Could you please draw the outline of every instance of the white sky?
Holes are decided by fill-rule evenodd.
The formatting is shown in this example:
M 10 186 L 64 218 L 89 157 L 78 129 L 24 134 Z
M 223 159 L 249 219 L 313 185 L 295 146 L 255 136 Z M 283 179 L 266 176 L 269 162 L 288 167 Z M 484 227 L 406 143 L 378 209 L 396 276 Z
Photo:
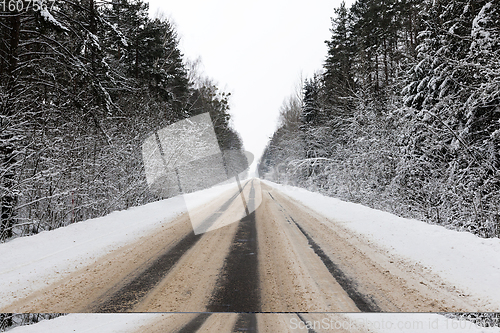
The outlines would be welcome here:
M 300 85 L 301 79 L 309 78 L 322 67 L 327 51 L 324 41 L 330 39 L 331 18 L 334 14 L 334 8 L 338 7 L 342 0 L 246 0 L 150 0 L 150 13 L 154 16 L 159 11 L 164 13 L 175 25 L 180 39 L 180 48 L 186 58 L 193 60 L 201 58 L 203 74 L 209 77 L 223 90 L 231 93 L 230 102 L 234 128 L 240 133 L 246 150 L 251 151 L 257 161 L 276 128 L 279 111 L 284 99 L 293 94 Z M 353 1 L 345 1 L 349 6 Z

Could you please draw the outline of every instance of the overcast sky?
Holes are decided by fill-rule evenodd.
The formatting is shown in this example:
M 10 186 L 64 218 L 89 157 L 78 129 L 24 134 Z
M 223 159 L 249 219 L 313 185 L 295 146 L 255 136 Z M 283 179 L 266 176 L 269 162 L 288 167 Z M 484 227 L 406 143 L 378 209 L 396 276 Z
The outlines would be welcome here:
M 221 89 L 232 94 L 230 102 L 234 128 L 239 132 L 243 140 L 245 149 L 253 153 L 258 160 L 277 126 L 278 113 L 284 99 L 295 92 L 302 79 L 308 78 L 321 68 L 327 52 L 325 41 L 330 38 L 331 18 L 342 0 L 246 0 L 150 0 L 150 12 L 153 17 L 159 10 L 175 25 L 180 38 L 180 48 L 187 59 L 193 60 L 200 58 L 203 65 L 202 72 L 216 82 Z M 349 6 L 352 1 L 345 1 Z

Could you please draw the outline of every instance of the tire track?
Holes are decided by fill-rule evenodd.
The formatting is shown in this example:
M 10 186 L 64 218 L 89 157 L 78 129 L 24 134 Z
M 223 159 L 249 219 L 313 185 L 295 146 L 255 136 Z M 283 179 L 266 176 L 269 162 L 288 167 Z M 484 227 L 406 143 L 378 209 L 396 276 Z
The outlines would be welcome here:
M 156 284 L 160 282 L 163 278 L 187 251 L 193 247 L 196 242 L 200 239 L 202 235 L 196 235 L 191 231 L 187 236 L 182 239 L 172 248 L 158 258 L 151 264 L 138 276 L 103 301 L 93 307 L 93 312 L 107 313 L 124 312 L 132 307 L 140 301 Z
M 90 312 L 110 313 L 111 312 L 124 312 L 132 308 L 154 288 L 168 273 L 188 250 L 190 250 L 200 239 L 204 233 L 196 234 L 192 231 L 183 238 L 175 245 L 162 254 L 144 268 L 140 274 L 134 277 L 124 278 L 125 283 L 120 286 L 118 290 L 111 290 L 99 300 L 93 303 L 90 307 Z M 203 227 L 207 229 L 216 222 L 217 218 L 228 208 L 241 192 L 239 190 L 220 207 L 217 211 L 212 214 L 202 223 Z M 242 192 L 249 182 L 247 182 L 241 190 Z
M 211 315 L 211 313 L 200 313 L 180 329 L 176 332 L 179 333 L 194 333 L 198 331 Z
M 238 182 L 239 190 L 215 212 L 210 216 L 203 221 L 200 225 L 196 227 L 197 233 L 204 233 L 208 231 L 212 226 L 224 213 L 238 196 L 243 193 L 244 189 L 249 182 L 248 180 L 242 188 L 239 185 L 239 179 Z
M 296 313 L 296 314 L 299 318 L 301 322 L 306 323 L 307 323 L 307 321 L 300 313 Z M 308 333 L 318 333 L 312 328 L 311 328 L 307 327 Z
M 315 253 L 321 260 L 330 273 L 344 290 L 353 301 L 360 311 L 365 312 L 381 312 L 381 310 L 371 296 L 366 295 L 357 290 L 356 282 L 346 276 L 340 268 L 330 259 L 316 242 L 310 236 L 293 218 L 277 200 L 276 200 L 269 191 L 268 194 L 272 199 L 280 208 L 288 222 L 292 221 L 299 230 L 306 238 L 309 244 Z
M 258 332 L 257 327 L 257 318 L 255 313 L 243 313 L 238 315 L 238 318 L 232 330 L 232 332 Z
M 257 233 L 254 208 L 255 204 L 255 191 L 252 180 L 252 185 L 248 202 L 248 208 L 252 213 L 241 219 L 228 255 L 221 273 L 210 303 L 208 307 L 208 311 L 215 312 L 259 312 L 261 308 L 259 282 Z

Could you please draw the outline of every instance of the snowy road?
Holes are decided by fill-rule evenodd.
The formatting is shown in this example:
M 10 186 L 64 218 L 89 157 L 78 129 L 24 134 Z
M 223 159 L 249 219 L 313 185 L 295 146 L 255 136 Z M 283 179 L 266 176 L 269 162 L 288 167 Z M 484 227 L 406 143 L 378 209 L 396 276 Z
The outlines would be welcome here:
M 195 236 L 188 214 L 183 214 L 164 223 L 160 223 L 137 239 L 98 257 L 91 263 L 77 268 L 44 287 L 32 291 L 23 297 L 14 297 L 1 307 L 1 312 L 62 312 L 353 312 L 419 312 L 498 311 L 495 304 L 471 293 L 466 294 L 451 281 L 444 279 L 422 263 L 410 261 L 370 238 L 362 236 L 346 226 L 346 222 L 329 219 L 280 191 L 277 186 L 254 179 L 245 181 L 243 190 L 251 206 L 255 196 L 261 196 L 262 202 L 255 212 L 235 223 Z M 232 188 L 205 204 L 196 212 L 215 225 L 220 222 L 213 216 L 223 208 L 225 215 L 236 209 L 235 189 Z

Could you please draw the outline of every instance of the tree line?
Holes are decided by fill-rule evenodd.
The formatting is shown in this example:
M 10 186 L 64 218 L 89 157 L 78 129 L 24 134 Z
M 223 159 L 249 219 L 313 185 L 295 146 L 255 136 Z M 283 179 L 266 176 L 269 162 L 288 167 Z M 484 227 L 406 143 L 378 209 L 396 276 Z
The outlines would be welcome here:
M 182 119 L 206 112 L 210 113 L 221 149 L 242 149 L 241 137 L 229 126 L 229 94 L 220 91 L 212 81 L 197 74 L 194 66 L 185 60 L 178 47 L 178 38 L 172 23 L 165 19 L 148 17 L 148 4 L 140 0 L 112 0 L 108 1 L 82 0 L 58 0 L 53 3 L 40 0 L 32 3 L 38 5 L 22 10 L 8 7 L 0 13 L 0 204 L 1 208 L 0 241 L 16 236 L 33 234 L 85 219 L 101 216 L 112 211 L 146 203 L 159 199 L 148 191 L 141 158 L 141 144 L 146 137 L 156 130 Z
M 260 161 L 259 172 L 261 176 L 282 183 L 288 183 L 316 190 L 326 194 L 409 217 L 472 232 L 484 237 L 500 237 L 500 3 L 496 0 L 358 0 L 349 8 L 343 3 L 335 10 L 332 18 L 331 37 L 327 42 L 328 50 L 322 70 L 304 82 L 302 91 L 286 100 L 281 109 L 279 127 L 272 137 Z

